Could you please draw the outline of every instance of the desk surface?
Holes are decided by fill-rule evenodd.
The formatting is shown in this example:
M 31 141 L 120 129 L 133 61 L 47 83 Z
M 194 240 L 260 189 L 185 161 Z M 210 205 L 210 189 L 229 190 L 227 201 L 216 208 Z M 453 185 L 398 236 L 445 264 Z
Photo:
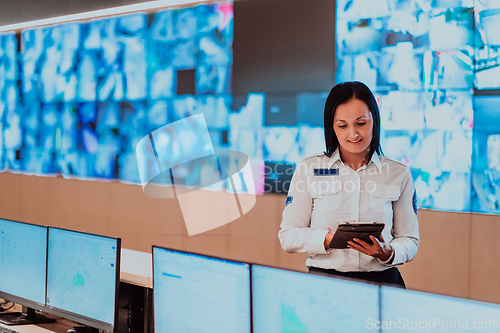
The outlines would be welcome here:
M 5 327 L 12 330 L 16 331 L 20 333 L 66 333 L 68 329 L 73 326 L 66 326 L 62 324 L 58 323 L 53 323 L 51 324 L 29 325 L 9 326 L 0 324 L 1 327 Z
M 20 333 L 66 333 L 69 328 L 79 325 L 76 323 L 63 319 L 57 319 L 56 323 L 43 324 L 35 325 L 23 325 L 11 326 L 5 325 L 0 323 L 0 326 L 16 331 Z M 6 312 L 18 312 L 22 311 L 22 306 L 17 304 L 12 308 Z

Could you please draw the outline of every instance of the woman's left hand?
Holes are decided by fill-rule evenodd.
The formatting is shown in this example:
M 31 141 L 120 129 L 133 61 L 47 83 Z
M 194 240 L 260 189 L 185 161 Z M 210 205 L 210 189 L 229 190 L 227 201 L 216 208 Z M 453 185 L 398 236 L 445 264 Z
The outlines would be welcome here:
M 391 255 L 392 251 L 392 247 L 384 240 L 382 234 L 379 240 L 371 234 L 370 238 L 374 244 L 372 245 L 362 240 L 357 238 L 353 238 L 353 241 L 348 241 L 348 248 L 354 249 L 367 255 L 372 257 L 377 258 L 383 261 L 387 260 Z

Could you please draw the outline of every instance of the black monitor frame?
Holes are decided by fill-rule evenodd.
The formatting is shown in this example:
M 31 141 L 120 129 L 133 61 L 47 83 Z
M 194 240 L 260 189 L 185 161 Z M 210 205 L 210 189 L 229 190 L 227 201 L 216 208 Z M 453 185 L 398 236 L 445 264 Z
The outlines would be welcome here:
M 54 307 L 47 304 L 43 311 L 60 316 L 61 316 L 67 319 L 95 329 L 100 329 L 111 332 L 115 332 L 117 327 L 118 319 L 119 294 L 120 276 L 121 241 L 121 238 L 108 236 L 74 230 L 56 227 L 48 227 L 49 232 L 47 240 L 47 282 L 48 280 L 48 246 L 50 231 L 52 229 L 62 230 L 104 238 L 112 239 L 117 241 L 116 263 L 115 267 L 116 271 L 115 278 L 115 290 L 114 313 L 114 323 L 111 325 L 108 323 L 75 313 Z M 47 297 L 47 291 L 46 293 L 46 299 Z
M 155 296 L 154 289 L 154 248 L 160 249 L 193 255 L 201 256 L 202 257 L 216 259 L 235 263 L 248 265 L 249 271 L 249 298 L 250 302 L 249 307 L 250 314 L 249 323 L 249 332 L 253 332 L 253 310 L 252 273 L 252 263 L 234 260 L 229 259 L 221 257 L 198 253 L 189 251 L 185 251 L 177 249 L 160 246 L 152 245 L 151 256 L 152 267 L 153 289 L 153 303 L 152 320 L 153 332 L 156 332 L 155 321 L 155 310 L 154 303 L 155 305 L 154 296 Z
M 36 313 L 35 310 L 46 311 L 47 284 L 47 280 L 48 242 L 48 227 L 44 225 L 41 225 L 19 221 L 1 218 L 1 220 L 14 223 L 38 227 L 46 229 L 46 233 L 45 274 L 44 303 L 40 303 L 12 294 L 0 290 L 0 298 L 22 305 L 23 309 L 21 313 L 17 312 L 5 314 L 0 314 L 0 318 L 8 316 L 12 318 L 7 320 L 3 323 L 10 326 L 14 323 L 7 323 L 15 316 L 21 316 L 31 323 L 36 324 L 37 322 L 41 323 L 54 322 L 54 319 L 47 318 Z M 20 322 L 13 325 L 28 323 L 26 322 Z

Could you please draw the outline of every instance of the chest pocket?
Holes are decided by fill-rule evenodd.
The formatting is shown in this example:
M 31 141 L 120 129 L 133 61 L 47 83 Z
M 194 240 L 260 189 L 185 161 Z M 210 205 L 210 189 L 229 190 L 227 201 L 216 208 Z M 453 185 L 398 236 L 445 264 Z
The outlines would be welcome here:
M 322 189 L 314 199 L 313 210 L 322 211 L 329 211 L 336 210 L 341 205 L 342 199 L 342 181 L 333 181 L 327 185 L 330 186 L 324 186 Z
M 392 202 L 397 200 L 400 195 L 400 185 L 386 185 L 376 184 L 376 185 L 373 191 L 371 191 L 369 196 L 370 206 L 376 211 L 388 211 L 392 210 Z

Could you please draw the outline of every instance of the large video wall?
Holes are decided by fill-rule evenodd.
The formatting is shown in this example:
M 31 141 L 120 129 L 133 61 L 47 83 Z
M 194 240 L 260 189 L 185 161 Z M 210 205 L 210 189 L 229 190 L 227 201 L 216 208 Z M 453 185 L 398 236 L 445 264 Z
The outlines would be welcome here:
M 327 92 L 305 92 L 287 97 L 250 93 L 241 104 L 234 103 L 231 88 L 233 53 L 233 3 L 225 1 L 193 7 L 163 10 L 150 14 L 139 13 L 96 20 L 36 28 L 0 36 L 0 170 L 33 175 L 75 177 L 80 179 L 117 180 L 128 183 L 140 183 L 135 149 L 138 141 L 160 126 L 203 112 L 215 150 L 237 150 L 250 157 L 257 193 L 272 192 L 285 193 L 295 164 L 303 158 L 324 151 L 322 118 Z M 500 213 L 500 61 L 499 57 L 500 1 L 444 0 L 337 0 L 336 35 L 336 81 L 357 80 L 364 82 L 376 93 L 382 116 L 382 146 L 385 154 L 410 166 L 417 190 L 419 207 L 446 211 Z M 193 162 L 184 172 L 183 184 L 199 185 L 200 166 Z M 181 150 L 172 149 L 172 161 L 180 159 L 190 143 L 186 141 Z
M 232 101 L 230 87 L 233 33 L 233 7 L 231 1 L 189 8 L 164 10 L 151 14 L 140 13 L 85 22 L 76 22 L 25 30 L 19 35 L 12 33 L 0 37 L 0 122 L 1 129 L 0 170 L 40 175 L 60 175 L 88 179 L 116 179 L 136 183 L 140 182 L 135 151 L 137 142 L 154 129 L 192 114 L 203 112 L 211 134 L 222 142 Z
M 150 14 L 139 13 L 85 22 L 76 22 L 25 30 L 17 36 L 13 33 L 0 36 L 0 171 L 46 176 L 61 175 L 68 178 L 103 180 L 117 180 L 128 183 L 140 183 L 135 147 L 140 139 L 162 126 L 195 114 L 203 113 L 215 151 L 234 150 L 245 153 L 250 159 L 257 193 L 273 192 L 276 186 L 265 191 L 264 177 L 278 177 L 275 171 L 265 172 L 264 160 L 279 163 L 292 164 L 309 155 L 324 150 L 323 129 L 305 124 L 298 126 L 265 126 L 265 96 L 261 93 L 249 93 L 242 105 L 233 105 L 231 90 L 233 54 L 233 3 L 228 1 L 186 8 L 170 9 Z M 202 186 L 199 161 L 183 165 L 183 179 L 175 179 L 180 184 Z M 178 149 L 171 149 L 168 157 L 172 165 L 190 155 L 189 135 L 175 138 L 181 143 Z
M 500 69 L 498 56 L 500 19 L 500 1 L 460 0 L 425 0 L 419 1 L 393 0 L 337 0 L 337 74 L 336 81 L 355 80 L 363 81 L 375 92 L 380 106 L 382 122 L 382 146 L 385 154 L 410 166 L 416 186 L 419 207 L 450 211 L 500 213 L 500 121 L 499 96 L 489 96 L 500 92 L 491 89 L 500 89 Z

